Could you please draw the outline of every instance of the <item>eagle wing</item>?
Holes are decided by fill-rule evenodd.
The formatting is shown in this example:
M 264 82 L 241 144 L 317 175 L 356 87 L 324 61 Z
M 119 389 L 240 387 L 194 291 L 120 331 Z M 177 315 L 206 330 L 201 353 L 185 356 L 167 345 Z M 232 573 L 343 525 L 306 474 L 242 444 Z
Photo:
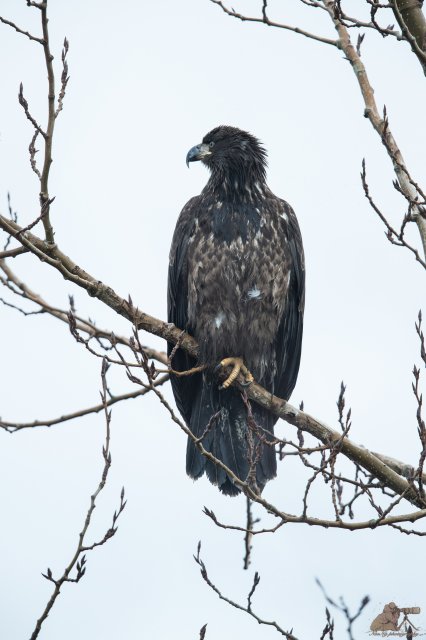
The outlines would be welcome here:
M 187 256 L 189 242 L 195 222 L 195 214 L 199 196 L 190 199 L 183 209 L 179 217 L 173 237 L 169 260 L 167 305 L 168 309 L 168 322 L 172 323 L 177 327 L 192 334 L 191 328 L 188 324 L 188 279 Z M 198 385 L 200 384 L 200 373 L 186 377 L 171 376 L 171 383 L 177 406 L 188 425 L 189 423 Z M 196 361 L 183 350 L 178 348 L 172 360 L 172 369 L 179 371 L 185 371 L 195 366 Z M 168 343 L 168 356 L 172 352 L 174 344 Z
M 299 226 L 293 209 L 283 200 L 279 200 L 279 207 L 286 222 L 289 259 L 290 277 L 285 306 L 275 341 L 276 365 L 276 371 L 274 383 L 274 392 L 277 396 L 287 400 L 289 399 L 296 383 L 300 363 L 303 327 L 303 317 L 305 298 L 305 269 L 303 245 Z

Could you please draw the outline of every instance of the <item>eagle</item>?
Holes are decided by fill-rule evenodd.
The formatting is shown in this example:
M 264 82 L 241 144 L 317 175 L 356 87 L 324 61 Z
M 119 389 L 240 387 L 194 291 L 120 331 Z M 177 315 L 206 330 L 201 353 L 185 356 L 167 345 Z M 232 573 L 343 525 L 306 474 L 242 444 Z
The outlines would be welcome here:
M 295 385 L 300 365 L 305 291 L 304 251 L 298 222 L 291 205 L 273 194 L 266 184 L 266 151 L 258 139 L 248 132 L 229 126 L 219 126 L 205 135 L 201 143 L 191 148 L 186 157 L 187 164 L 200 160 L 210 171 L 210 177 L 201 194 L 190 199 L 181 212 L 176 225 L 170 250 L 168 280 L 168 322 L 192 335 L 199 344 L 198 360 L 170 343 L 168 349 L 172 369 L 171 382 L 177 407 L 192 433 L 201 440 L 204 448 L 225 464 L 240 480 L 249 482 L 260 493 L 268 480 L 276 476 L 276 458 L 272 432 L 277 417 L 258 405 L 251 406 L 233 382 L 241 372 L 246 385 L 254 380 L 274 394 L 288 401 Z M 236 495 L 241 491 L 227 473 L 199 452 L 193 440 L 188 438 L 185 470 L 192 479 L 199 479 L 203 474 L 226 495 Z M 217 372 L 228 376 L 221 385 Z

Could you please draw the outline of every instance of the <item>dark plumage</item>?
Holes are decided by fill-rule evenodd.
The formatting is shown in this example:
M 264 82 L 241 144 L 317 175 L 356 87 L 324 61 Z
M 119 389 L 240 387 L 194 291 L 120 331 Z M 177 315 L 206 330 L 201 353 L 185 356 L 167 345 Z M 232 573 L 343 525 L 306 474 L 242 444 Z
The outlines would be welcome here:
M 234 127 L 220 126 L 206 135 L 201 143 L 188 152 L 187 163 L 200 159 L 211 171 L 210 179 L 200 195 L 193 198 L 184 206 L 177 223 L 170 252 L 168 291 L 168 320 L 195 337 L 200 345 L 199 363 L 180 349 L 173 355 L 173 369 L 183 371 L 200 364 L 209 365 L 205 371 L 188 377 L 172 376 L 172 387 L 179 411 L 194 434 L 201 437 L 213 414 L 219 413 L 203 440 L 204 447 L 221 460 L 242 480 L 246 479 L 254 456 L 256 460 L 256 483 L 261 491 L 267 481 L 277 475 L 274 447 L 260 443 L 256 433 L 247 423 L 247 409 L 237 388 L 221 390 L 213 369 L 222 359 L 230 356 L 241 357 L 257 382 L 283 399 L 289 399 L 296 382 L 300 361 L 304 304 L 304 259 L 302 241 L 296 217 L 291 207 L 272 193 L 266 185 L 266 152 L 255 137 Z M 239 490 L 224 472 L 200 454 L 190 439 L 187 448 L 187 473 L 196 480 L 206 472 L 209 479 L 226 494 L 235 495 Z M 253 403 L 252 410 L 260 434 L 264 429 L 272 434 L 277 417 Z

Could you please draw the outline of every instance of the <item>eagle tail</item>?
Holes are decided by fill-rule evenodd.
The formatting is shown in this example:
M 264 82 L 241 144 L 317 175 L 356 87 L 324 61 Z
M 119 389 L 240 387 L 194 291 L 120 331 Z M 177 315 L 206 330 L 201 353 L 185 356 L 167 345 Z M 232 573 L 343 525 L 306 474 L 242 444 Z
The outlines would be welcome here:
M 225 464 L 239 478 L 245 482 L 251 472 L 254 480 L 254 468 L 257 487 L 262 490 L 268 480 L 276 476 L 276 459 L 274 447 L 263 441 L 273 438 L 273 428 L 276 418 L 260 407 L 252 405 L 252 418 L 249 418 L 247 409 L 238 391 L 233 389 L 219 390 L 216 381 L 205 376 L 198 388 L 191 414 L 190 425 L 191 430 L 198 438 L 202 438 L 204 448 Z M 189 476 L 197 480 L 206 472 L 208 479 L 227 495 L 236 495 L 241 492 L 224 470 L 200 454 L 193 441 L 189 439 L 187 447 L 186 469 Z

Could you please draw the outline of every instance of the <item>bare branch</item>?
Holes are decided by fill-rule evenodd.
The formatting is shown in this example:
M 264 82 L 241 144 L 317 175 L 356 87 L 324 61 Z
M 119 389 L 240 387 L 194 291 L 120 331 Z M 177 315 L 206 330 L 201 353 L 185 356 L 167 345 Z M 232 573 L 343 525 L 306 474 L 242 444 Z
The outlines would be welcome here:
M 426 351 L 425 340 L 422 328 L 422 314 L 421 310 L 419 310 L 418 317 L 418 321 L 415 325 L 416 331 L 418 335 L 420 342 L 420 354 L 424 364 L 425 364 L 426 367 Z
M 357 18 L 351 17 L 344 12 L 341 5 L 341 0 L 336 0 L 335 5 L 335 16 L 345 28 L 367 29 L 371 29 L 377 32 L 384 37 L 391 36 L 400 41 L 406 39 L 402 33 L 393 29 L 393 25 L 390 25 L 384 28 L 378 24 L 375 18 L 376 13 L 379 7 L 376 3 L 372 4 L 371 13 L 371 21 L 369 22 L 363 21 Z M 360 53 L 357 45 L 357 52 L 360 56 Z
M 29 251 L 27 248 L 21 246 L 17 248 L 0 252 L 0 260 L 7 258 L 13 258 L 18 256 Z
M 7 275 L 5 280 L 0 275 L 0 282 L 10 289 L 14 294 L 26 299 L 39 306 L 42 311 L 63 322 L 69 327 L 68 311 L 52 306 L 47 302 L 38 294 L 34 292 L 23 282 L 19 279 L 5 262 L 1 260 L 0 269 Z M 113 334 L 114 343 L 123 345 L 130 348 L 130 342 L 128 338 L 114 334 L 109 330 L 99 328 L 93 321 L 80 317 L 74 312 L 74 317 L 76 321 L 76 326 L 78 330 L 87 334 L 93 339 L 95 339 L 99 342 L 103 339 L 110 341 Z M 144 345 L 143 348 L 148 357 L 156 360 L 164 364 L 168 362 L 167 354 Z
M 40 10 L 47 4 L 47 0 L 45 0 L 41 2 L 37 2 L 33 0 L 27 0 L 27 6 L 29 7 L 31 6 L 39 9 Z
M 245 533 L 249 532 L 252 536 L 268 533 L 274 533 L 283 526 L 289 524 L 306 524 L 310 526 L 319 526 L 323 528 L 333 528 L 350 531 L 354 531 L 370 529 L 375 529 L 379 527 L 392 526 L 396 528 L 401 523 L 409 522 L 414 523 L 426 517 L 426 509 L 417 511 L 410 513 L 391 516 L 380 513 L 378 517 L 373 519 L 356 522 L 339 521 L 305 516 L 296 516 L 279 510 L 274 506 L 267 502 L 258 496 L 251 499 L 282 520 L 274 527 L 255 530 L 249 530 L 243 527 L 237 525 L 225 524 L 219 521 L 214 512 L 204 507 L 203 512 L 220 528 L 237 531 Z M 408 533 L 426 535 L 426 532 L 418 532 L 413 529 L 405 532 Z M 397 501 L 395 500 L 388 508 L 393 509 Z M 369 492 L 367 486 L 365 491 Z M 400 501 L 401 496 L 396 500 Z M 246 489 L 243 485 L 241 489 Z
M 38 133 L 40 133 L 46 139 L 46 134 L 30 112 L 28 102 L 25 98 L 23 94 L 23 85 L 21 81 L 20 85 L 18 97 L 19 104 L 21 105 L 24 110 L 26 116 Z
M 328 596 L 323 586 L 317 578 L 316 581 L 322 592 L 325 598 L 329 604 L 341 612 L 344 616 L 348 625 L 347 630 L 349 640 L 354 640 L 353 631 L 352 627 L 354 622 L 358 619 L 364 609 L 370 601 L 370 597 L 366 596 L 362 599 L 357 611 L 355 614 L 351 615 L 348 607 L 342 597 L 339 598 L 339 603 L 337 603 L 332 599 Z
M 275 628 L 277 632 L 283 636 L 288 640 L 298 640 L 291 631 L 287 632 L 274 621 L 268 621 L 261 618 L 252 610 L 251 599 L 260 580 L 259 574 L 255 574 L 252 588 L 248 596 L 248 602 L 247 606 L 243 606 L 223 595 L 217 586 L 209 579 L 206 567 L 200 556 L 201 546 L 201 542 L 198 542 L 197 555 L 194 555 L 194 559 L 200 568 L 201 574 L 204 580 L 207 584 L 218 596 L 222 600 L 226 602 L 235 608 L 248 614 L 256 620 L 259 624 L 269 626 Z
M 32 169 L 39 179 L 40 181 L 41 179 L 41 174 L 37 166 L 36 160 L 35 156 L 38 151 L 35 147 L 35 143 L 39 133 L 40 132 L 36 129 L 34 134 L 31 140 L 28 148 L 30 156 L 30 164 Z
M 56 247 L 47 248 L 45 243 L 30 232 L 20 236 L 18 240 L 42 260 L 55 268 L 66 278 L 83 288 L 91 295 L 96 297 L 119 314 L 127 318 L 141 330 L 157 335 L 174 344 L 179 340 L 182 348 L 195 357 L 198 353 L 198 346 L 195 340 L 187 334 L 182 335 L 182 330 L 169 323 L 163 322 L 135 308 L 130 300 L 124 300 L 110 287 L 99 281 L 79 267 Z M 341 435 L 310 415 L 293 407 L 287 402 L 272 395 L 258 384 L 254 382 L 247 390 L 248 397 L 302 431 L 306 431 L 325 444 L 341 441 Z M 404 493 L 405 498 L 417 506 L 423 508 L 423 502 L 407 482 L 369 451 L 358 446 L 347 438 L 343 438 L 340 447 L 344 455 L 364 468 L 398 494 Z M 0 227 L 16 238 L 22 227 L 2 216 L 0 216 Z M 208 457 L 208 452 L 203 449 L 202 454 Z M 252 491 L 249 497 L 256 497 Z M 242 481 L 237 478 L 239 487 Z M 237 381 L 244 383 L 243 378 Z M 203 447 L 199 442 L 198 447 Z M 185 431 L 189 435 L 189 430 Z
M 47 569 L 46 574 L 42 574 L 46 579 L 54 584 L 54 590 L 51 597 L 36 624 L 30 640 L 38 638 L 42 626 L 59 596 L 62 586 L 68 582 L 78 583 L 84 575 L 86 570 L 86 552 L 106 543 L 117 532 L 117 520 L 125 507 L 124 488 L 121 493 L 119 509 L 114 513 L 111 526 L 100 541 L 87 546 L 85 541 L 95 507 L 97 498 L 105 486 L 111 464 L 110 441 L 110 430 L 111 414 L 108 410 L 108 405 L 106 397 L 107 390 L 106 375 L 109 366 L 104 362 L 102 366 L 102 388 L 101 397 L 105 414 L 106 431 L 105 436 L 105 443 L 102 450 L 102 454 L 104 463 L 99 484 L 90 499 L 90 505 L 86 515 L 83 527 L 79 535 L 77 547 L 70 562 L 59 578 L 54 578 L 51 570 Z M 70 576 L 74 569 L 76 570 L 75 578 Z
M 325 640 L 328 635 L 329 640 L 333 640 L 334 638 L 334 620 L 332 620 L 330 613 L 327 607 L 326 608 L 326 624 L 321 635 L 320 640 Z
M 365 159 L 363 159 L 361 177 L 364 193 L 372 208 L 384 224 L 387 230 L 386 237 L 392 244 L 406 248 L 411 252 L 412 252 L 416 259 L 422 267 L 426 269 L 426 262 L 421 258 L 417 249 L 416 249 L 405 240 L 404 233 L 406 224 L 409 219 L 407 215 L 403 220 L 400 231 L 396 231 L 388 221 L 385 216 L 380 210 L 371 197 L 366 177 L 366 172 Z
M 105 407 L 103 402 L 88 408 L 79 410 L 72 413 L 66 414 L 54 419 L 46 420 L 35 420 L 31 422 L 25 423 L 8 422 L 0 419 L 0 428 L 2 428 L 10 433 L 14 433 L 21 430 L 42 427 L 49 427 L 82 417 L 88 415 L 102 411 Z M 149 389 L 139 389 L 136 391 L 115 396 L 107 400 L 106 405 L 109 407 L 120 402 L 146 395 L 151 390 Z M 162 386 L 170 377 L 167 374 L 154 381 L 154 386 Z
M 423 69 L 424 74 L 426 75 L 426 20 L 422 10 L 422 6 L 423 2 L 419 0 L 414 0 L 414 2 L 407 2 L 407 0 L 392 0 L 392 8 L 396 19 L 400 27 L 402 32 L 411 45 L 412 50 L 418 59 Z
M 49 208 L 55 199 L 55 196 L 43 202 L 39 216 L 32 222 L 25 227 L 20 230 L 17 237 L 19 240 L 19 236 L 25 233 L 30 230 L 34 227 L 42 220 L 43 220 L 48 213 Z
M 50 221 L 49 194 L 48 184 L 50 169 L 52 161 L 52 150 L 54 127 L 56 118 L 55 105 L 55 80 L 53 66 L 53 56 L 50 50 L 47 9 L 47 0 L 39 5 L 41 12 L 41 18 L 44 44 L 43 48 L 48 79 L 48 117 L 46 133 L 44 137 L 45 141 L 44 150 L 44 161 L 40 181 L 40 201 L 42 208 L 46 202 L 46 214 L 43 218 L 43 222 L 46 240 L 49 244 L 54 244 L 54 232 Z
M 424 201 L 424 195 L 410 176 L 401 153 L 394 138 L 386 124 L 386 120 L 379 115 L 374 96 L 374 92 L 368 78 L 366 70 L 361 60 L 359 48 L 353 46 L 348 32 L 348 28 L 341 19 L 339 13 L 339 3 L 334 0 L 324 0 L 323 4 L 329 15 L 339 36 L 338 40 L 330 40 L 319 37 L 294 27 L 272 22 L 267 18 L 263 4 L 263 18 L 252 18 L 238 13 L 228 8 L 219 0 L 210 0 L 215 4 L 219 5 L 227 15 L 245 21 L 258 22 L 263 24 L 293 31 L 327 44 L 331 44 L 342 50 L 350 63 L 358 81 L 365 105 L 364 113 L 380 136 L 392 161 L 399 185 L 402 193 L 412 207 L 411 220 L 417 224 L 423 247 L 423 251 L 426 259 L 426 217 L 418 204 L 422 196 Z M 374 9 L 377 3 L 371 3 Z
M 245 533 L 244 542 L 245 553 L 243 561 L 243 567 L 246 571 L 248 569 L 251 563 L 252 540 L 253 534 L 253 526 L 259 522 L 259 518 L 255 519 L 254 520 L 252 512 L 252 503 L 249 497 L 246 497 L 246 529 Z M 218 524 L 217 519 L 215 524 Z
M 10 194 L 8 191 L 7 195 L 8 211 L 10 220 L 11 220 L 16 223 L 17 223 L 18 219 L 16 211 L 14 211 L 12 207 Z M 10 244 L 12 238 L 13 237 L 9 234 L 6 239 L 3 249 L 5 251 L 7 250 Z
M 290 25 L 274 22 L 268 19 L 266 15 L 266 3 L 263 4 L 263 17 L 259 18 L 249 17 L 236 12 L 233 8 L 230 9 L 225 6 L 221 0 L 209 0 L 213 3 L 221 7 L 222 10 L 228 15 L 244 22 L 249 22 L 262 23 L 269 26 L 291 31 L 317 41 L 334 46 L 338 47 L 338 41 L 330 39 L 305 31 L 302 29 Z
M 0 21 L 5 24 L 11 27 L 16 31 L 21 34 L 22 34 L 29 38 L 30 40 L 35 41 L 42 45 L 44 45 L 44 41 L 40 38 L 34 36 L 28 32 L 23 30 L 20 28 L 14 23 L 0 16 Z
M 425 494 L 423 484 L 423 480 L 424 474 L 423 469 L 426 458 L 426 426 L 422 414 L 422 408 L 423 398 L 419 388 L 420 373 L 420 369 L 414 366 L 413 371 L 414 381 L 412 384 L 412 388 L 417 404 L 416 416 L 418 427 L 418 434 L 421 445 L 421 450 L 418 467 L 414 476 L 418 478 L 420 495 L 424 496 Z
M 63 44 L 62 56 L 61 56 L 63 67 L 61 78 L 61 87 L 60 92 L 58 98 L 58 105 L 55 114 L 55 119 L 59 114 L 63 107 L 63 102 L 65 95 L 67 85 L 69 80 L 68 71 L 67 55 L 69 50 L 69 43 L 66 37 Z
M 374 96 L 374 92 L 368 78 L 366 70 L 350 39 L 348 31 L 335 14 L 335 5 L 334 0 L 324 0 L 324 4 L 328 11 L 331 19 L 339 36 L 339 44 L 347 59 L 350 63 L 358 82 L 365 105 L 364 115 L 369 119 L 372 125 L 379 135 L 393 163 L 394 169 L 402 192 L 407 199 L 409 203 L 413 203 L 413 209 L 412 216 L 418 227 L 424 252 L 426 258 L 426 221 L 416 203 L 421 199 L 419 192 L 415 187 L 407 169 L 401 152 L 392 134 L 386 124 L 385 119 L 381 117 L 378 111 Z

